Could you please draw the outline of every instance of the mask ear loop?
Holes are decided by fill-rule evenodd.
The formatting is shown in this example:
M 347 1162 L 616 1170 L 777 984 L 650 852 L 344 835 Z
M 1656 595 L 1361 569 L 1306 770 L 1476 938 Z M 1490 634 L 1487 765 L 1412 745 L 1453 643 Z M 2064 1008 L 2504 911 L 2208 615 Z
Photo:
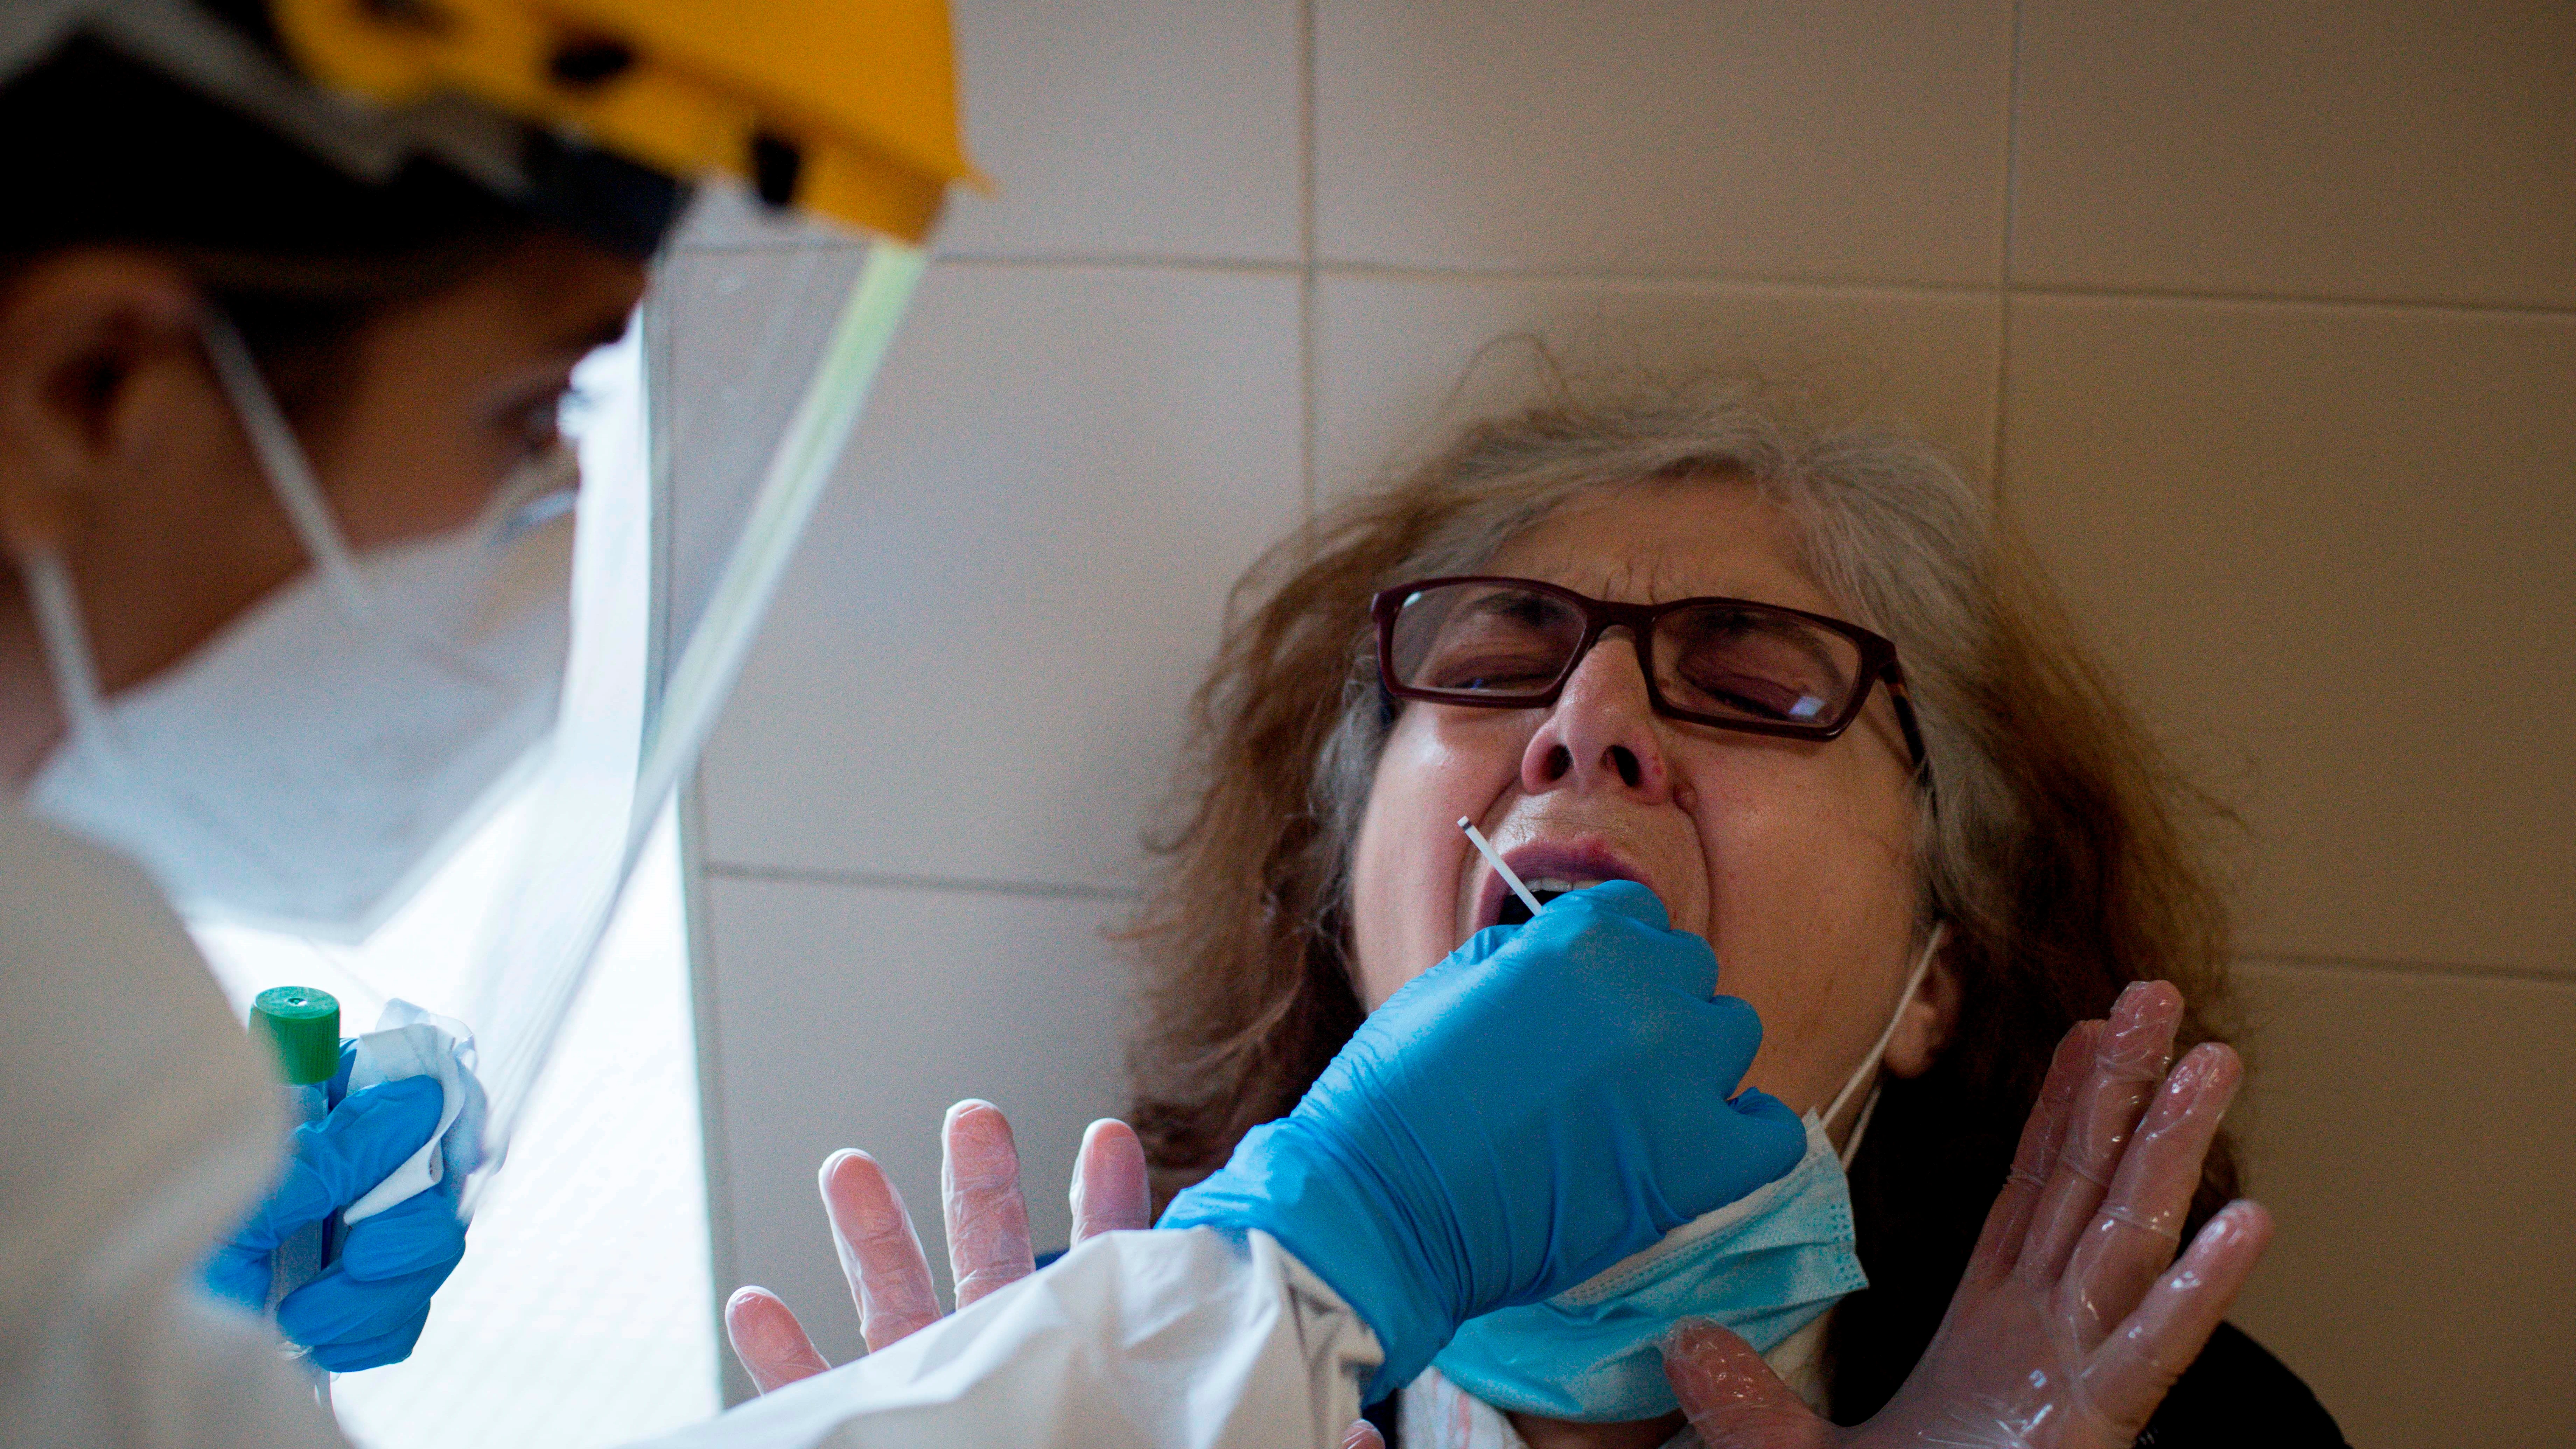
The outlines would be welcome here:
M 1827 1129 L 1865 1080 L 1873 1085 L 1840 1154 L 1841 1165 L 1847 1169 L 1855 1158 L 1864 1133 L 1879 1098 L 1874 1076 L 1906 1006 L 1912 1002 L 1946 933 L 1947 922 L 1936 922 L 1880 1035 L 1818 1121 Z
M 72 582 L 59 550 L 48 545 L 26 551 L 18 560 L 51 676 L 58 707 L 65 717 L 70 741 L 106 739 L 109 725 L 82 614 Z
M 217 379 L 240 420 L 268 483 L 337 602 L 353 621 L 369 619 L 372 613 L 306 458 L 234 324 L 211 303 L 200 311 L 199 331 Z M 112 731 L 77 595 L 59 550 L 49 545 L 25 550 L 18 560 L 57 699 L 72 740 L 106 741 Z M 105 756 L 121 764 L 112 748 Z
M 334 602 L 353 625 L 373 624 L 375 614 L 305 453 L 233 321 L 218 307 L 208 302 L 199 312 L 199 331 L 219 383 L 233 407 L 270 486 Z

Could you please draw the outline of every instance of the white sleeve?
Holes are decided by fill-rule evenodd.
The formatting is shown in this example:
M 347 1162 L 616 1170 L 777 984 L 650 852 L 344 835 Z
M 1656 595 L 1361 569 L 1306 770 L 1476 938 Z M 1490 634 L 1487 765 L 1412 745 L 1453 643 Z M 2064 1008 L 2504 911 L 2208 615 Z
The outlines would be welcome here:
M 276 1176 L 286 1125 L 270 1075 L 177 921 L 135 868 L 41 826 L 0 799 L 0 979 L 10 990 L 0 1021 L 0 1446 L 81 1444 L 127 1449 L 328 1449 L 345 1444 L 262 1323 L 206 1300 L 196 1289 L 199 1264 L 218 1236 L 255 1203 Z
M 1337 1294 L 1266 1234 L 1252 1231 L 1242 1243 L 1209 1228 L 1111 1233 L 1086 1242 L 1051 1267 L 875 1354 L 796 1384 L 656 1445 L 668 1449 L 887 1449 L 974 1444 L 1194 1449 L 1337 1445 L 1360 1411 L 1359 1387 L 1382 1360 L 1374 1334 Z

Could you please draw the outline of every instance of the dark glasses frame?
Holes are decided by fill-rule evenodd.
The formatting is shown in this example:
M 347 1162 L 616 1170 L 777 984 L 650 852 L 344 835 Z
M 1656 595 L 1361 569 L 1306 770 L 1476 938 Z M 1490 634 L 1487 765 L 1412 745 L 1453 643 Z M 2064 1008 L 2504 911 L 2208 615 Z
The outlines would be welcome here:
M 1650 704 L 1659 715 L 1723 729 L 1784 738 L 1830 741 L 1840 737 L 1865 708 L 1872 685 L 1884 682 L 1914 766 L 1928 793 L 1931 786 L 1930 764 L 1892 640 L 1840 619 L 1764 602 L 1716 596 L 1693 597 L 1651 605 L 1604 601 L 1543 581 L 1507 576 L 1467 575 L 1418 579 L 1376 592 L 1369 607 L 1376 626 L 1380 685 L 1392 698 L 1497 709 L 1542 708 L 1555 703 L 1572 674 L 1609 627 L 1627 627 L 1634 640 Z M 1843 637 L 1858 648 L 1857 686 L 1837 717 L 1809 722 L 1764 721 L 1681 708 L 1667 700 L 1658 685 L 1652 652 L 1657 622 L 1675 612 L 1714 605 L 1743 612 L 1792 619 Z M 1487 692 L 1441 690 L 1408 685 L 1395 676 L 1393 658 L 1396 622 L 1409 597 L 1432 588 L 1476 584 L 1502 586 L 1544 594 L 1573 605 L 1584 617 L 1584 632 L 1556 677 L 1541 690 L 1500 696 Z

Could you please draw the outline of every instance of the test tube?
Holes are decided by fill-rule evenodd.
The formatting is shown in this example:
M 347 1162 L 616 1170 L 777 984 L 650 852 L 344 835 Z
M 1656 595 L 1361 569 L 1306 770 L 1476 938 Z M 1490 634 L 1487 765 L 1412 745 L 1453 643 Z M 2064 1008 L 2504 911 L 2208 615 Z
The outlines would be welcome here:
M 290 1120 L 298 1126 L 321 1123 L 329 1114 L 328 1085 L 338 1070 L 340 1005 L 332 994 L 310 987 L 286 986 L 262 991 L 254 1000 L 250 1015 L 251 1032 L 269 1043 L 277 1064 Z M 329 1220 L 299 1228 L 273 1250 L 269 1307 L 272 1313 L 281 1299 L 320 1275 L 327 1258 Z

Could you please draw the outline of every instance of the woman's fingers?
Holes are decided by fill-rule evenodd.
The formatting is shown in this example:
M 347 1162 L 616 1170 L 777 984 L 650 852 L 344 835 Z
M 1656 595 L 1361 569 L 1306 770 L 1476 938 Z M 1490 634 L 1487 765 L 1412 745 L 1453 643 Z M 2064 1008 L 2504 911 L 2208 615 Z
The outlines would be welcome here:
M 1981 1292 L 2010 1272 L 2017 1260 L 2033 1214 L 2063 1146 L 2075 1096 L 2090 1069 L 2103 1025 L 2098 1019 L 2076 1023 L 2060 1041 L 2020 1139 L 2012 1167 L 1988 1215 L 1958 1292 L 1962 1296 Z
M 1141 1229 L 1150 1226 L 1150 1191 L 1144 1150 L 1132 1127 L 1113 1118 L 1092 1122 L 1083 1137 L 1070 1190 L 1073 1246 L 1102 1233 Z
M 952 1106 L 943 1127 L 943 1206 L 957 1307 L 961 1309 L 1034 1271 L 1034 1260 L 1014 1141 L 1006 1117 L 989 1103 L 969 1098 Z
M 764 1288 L 747 1286 L 738 1290 L 726 1304 L 724 1318 L 729 1342 L 757 1388 L 763 1395 L 784 1385 L 825 1371 L 829 1366 L 807 1337 L 798 1320 L 781 1300 Z
M 2158 1280 L 2135 1311 L 2093 1355 L 2081 1379 L 2094 1410 L 2121 1435 L 2133 1436 L 2142 1428 L 2171 1385 L 2196 1358 L 2246 1280 L 2270 1238 L 2273 1220 L 2259 1204 L 2239 1199 L 2211 1218 L 2179 1261 Z
M 835 1246 L 860 1316 L 863 1335 L 871 1351 L 885 1347 L 936 1321 L 941 1314 L 928 1261 L 901 1198 L 879 1164 L 866 1153 L 846 1149 L 827 1158 L 819 1174 L 819 1185 L 833 1232 Z
M 2243 1075 L 2235 1052 L 2221 1044 L 2204 1044 L 2185 1056 L 2163 1082 L 2127 1147 L 2101 1209 L 2074 1250 L 2058 1295 L 2060 1309 L 2081 1347 L 2090 1352 L 2130 1313 L 2173 1257 L 2206 1154 Z
M 1740 1336 L 1709 1321 L 1684 1319 L 1667 1334 L 1662 1345 L 1666 1375 L 1693 1431 L 1708 1449 L 1817 1449 L 1835 1438 L 1834 1426 L 1815 1415 Z
M 1355 1422 L 1346 1432 L 1338 1449 L 1385 1449 L 1384 1439 L 1373 1426 L 1364 1420 Z
M 2020 1254 L 2019 1267 L 2051 1280 L 2061 1275 L 2076 1243 L 2104 1199 L 2130 1136 L 2166 1069 L 2182 1008 L 2181 993 L 2168 982 L 2135 982 L 2122 993 L 2100 1035 L 2090 1075 L 2074 1098 L 2064 1146 L 2037 1203 Z

